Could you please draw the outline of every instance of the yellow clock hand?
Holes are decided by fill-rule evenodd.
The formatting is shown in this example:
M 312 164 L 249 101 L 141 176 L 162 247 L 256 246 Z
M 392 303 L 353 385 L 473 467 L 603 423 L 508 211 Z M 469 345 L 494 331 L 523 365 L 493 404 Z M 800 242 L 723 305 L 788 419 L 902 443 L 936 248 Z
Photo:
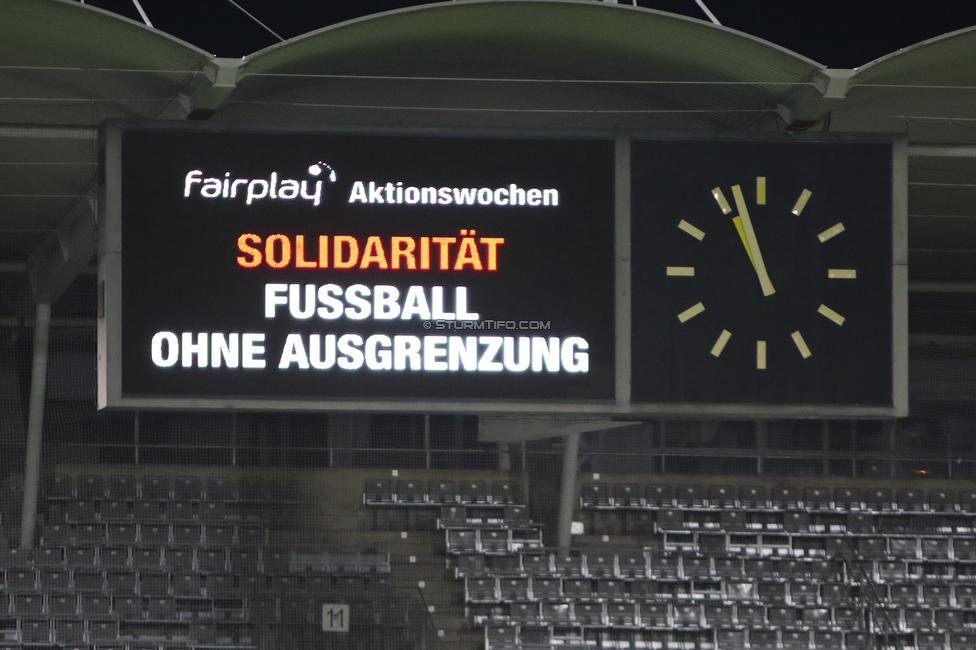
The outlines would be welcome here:
M 741 227 L 740 236 L 758 277 L 764 296 L 770 296 L 776 292 L 769 278 L 753 228 L 744 197 L 740 185 L 734 185 L 732 190 L 736 207 L 739 213 L 736 225 L 738 231 Z

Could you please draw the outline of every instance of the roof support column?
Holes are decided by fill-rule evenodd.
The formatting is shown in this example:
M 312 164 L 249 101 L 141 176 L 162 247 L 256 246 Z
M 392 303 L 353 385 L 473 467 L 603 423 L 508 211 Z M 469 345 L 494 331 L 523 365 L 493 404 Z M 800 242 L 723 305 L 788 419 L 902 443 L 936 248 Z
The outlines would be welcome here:
M 560 550 L 569 550 L 571 543 L 572 522 L 576 498 L 576 489 L 580 432 L 574 432 L 564 436 L 563 462 L 560 495 L 557 530 L 558 540 L 558 546 Z
M 26 549 L 33 548 L 40 480 L 40 463 L 49 340 L 50 314 L 50 302 L 38 302 L 36 308 L 33 348 L 33 358 L 31 384 L 30 388 L 23 506 L 21 522 L 21 534 L 20 547 Z

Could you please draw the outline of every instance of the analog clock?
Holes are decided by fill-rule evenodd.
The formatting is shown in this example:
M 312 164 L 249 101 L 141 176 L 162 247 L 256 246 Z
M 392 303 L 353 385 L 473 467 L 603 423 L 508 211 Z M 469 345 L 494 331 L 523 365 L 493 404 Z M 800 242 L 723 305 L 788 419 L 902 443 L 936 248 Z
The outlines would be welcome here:
M 892 390 L 892 142 L 856 142 L 818 139 L 784 140 L 637 140 L 632 147 L 632 305 L 633 321 L 632 396 L 637 402 L 850 405 L 891 405 Z

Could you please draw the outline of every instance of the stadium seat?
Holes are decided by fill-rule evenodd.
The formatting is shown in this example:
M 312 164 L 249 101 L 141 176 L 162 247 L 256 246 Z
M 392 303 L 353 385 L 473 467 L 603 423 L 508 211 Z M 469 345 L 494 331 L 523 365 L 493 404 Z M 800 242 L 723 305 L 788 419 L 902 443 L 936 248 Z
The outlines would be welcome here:
M 929 491 L 928 506 L 929 510 L 937 512 L 952 512 L 956 511 L 957 507 L 956 495 L 954 491 L 941 489 L 933 489 Z
M 678 508 L 702 508 L 706 506 L 706 501 L 704 491 L 700 486 L 690 485 L 683 485 L 677 487 L 677 495 L 676 500 Z
M 540 612 L 539 603 L 511 603 L 509 606 L 509 618 L 514 622 L 527 624 L 538 623 L 541 617 Z
M 46 644 L 51 643 L 51 627 L 50 620 L 46 619 L 20 619 L 19 623 L 20 633 L 20 639 L 23 644 Z
M 76 591 L 81 592 L 101 591 L 104 587 L 104 574 L 99 570 L 79 570 L 75 569 L 72 578 L 73 587 Z
M 186 524 L 174 524 L 172 527 L 172 542 L 175 544 L 196 545 L 202 543 L 202 529 L 200 525 Z
M 105 580 L 106 590 L 117 595 L 134 593 L 137 591 L 139 582 L 136 573 L 131 571 L 107 571 L 105 574 Z
M 673 621 L 675 626 L 682 627 L 699 627 L 702 623 L 702 610 L 700 604 L 685 604 L 675 603 L 673 610 Z
M 133 503 L 133 518 L 139 522 L 149 523 L 156 522 L 162 519 L 163 513 L 160 501 L 156 500 L 147 500 L 138 500 Z
M 554 578 L 533 577 L 531 580 L 531 587 L 532 599 L 540 601 L 550 599 L 557 599 L 562 597 L 562 584 L 561 580 Z
M 165 503 L 165 507 L 163 514 L 168 521 L 176 524 L 196 519 L 197 515 L 194 510 L 194 503 L 188 500 L 173 500 Z
M 583 556 L 578 554 L 565 552 L 554 555 L 554 574 L 565 577 L 579 577 L 584 575 L 583 562 Z
M 716 508 L 737 508 L 735 496 L 735 491 L 733 486 L 725 485 L 719 486 L 711 486 L 708 490 L 708 502 L 711 507 Z
M 187 501 L 193 501 L 202 499 L 203 488 L 202 481 L 200 477 L 181 476 L 175 478 L 173 488 L 173 495 L 176 500 Z
M 99 508 L 99 519 L 103 522 L 114 522 L 125 521 L 130 518 L 129 503 L 123 500 L 109 499 L 101 502 Z
M 144 571 L 139 574 L 139 592 L 144 596 L 168 596 L 171 592 L 171 582 L 169 573 L 157 571 L 153 572 Z
M 913 489 L 905 489 L 897 490 L 896 503 L 900 511 L 923 511 L 926 505 L 921 491 Z
M 723 650 L 743 650 L 746 646 L 746 631 L 737 629 L 719 629 L 716 634 L 717 647 Z
M 53 592 L 47 594 L 47 611 L 51 616 L 64 617 L 75 616 L 78 612 L 78 599 L 75 593 L 71 592 L 63 592 L 61 593 Z
M 580 504 L 582 508 L 608 508 L 612 506 L 610 489 L 606 483 L 585 483 L 581 488 Z
M 193 569 L 194 563 L 194 550 L 190 547 L 174 547 L 176 546 L 163 549 L 164 561 L 164 566 L 171 571 L 189 571 Z
M 123 501 L 128 500 L 134 500 L 137 496 L 137 483 L 135 477 L 131 475 L 113 475 L 109 480 L 106 497 L 110 499 Z
M 972 513 L 976 511 L 976 490 L 970 489 L 966 490 L 959 490 L 958 497 L 959 507 L 962 512 Z
M 731 626 L 734 624 L 735 614 L 734 606 L 729 604 L 704 602 L 704 619 L 705 623 L 708 627 L 715 628 L 727 626 Z
M 712 576 L 711 558 L 707 556 L 701 555 L 696 556 L 684 555 L 682 558 L 682 569 L 684 577 L 693 579 L 700 578 L 706 578 Z
M 772 650 L 782 647 L 780 644 L 778 631 L 762 628 L 754 628 L 749 630 L 749 646 L 751 649 Z
M 573 615 L 576 622 L 583 627 L 601 627 L 606 625 L 606 615 L 603 603 L 582 603 L 576 602 L 573 608 Z
M 432 504 L 447 506 L 457 503 L 458 499 L 455 481 L 445 480 L 440 481 L 430 481 L 428 488 L 428 502 Z
M 647 564 L 645 554 L 641 551 L 628 551 L 618 553 L 617 557 L 618 577 L 634 579 L 643 578 L 647 576 Z
M 858 511 L 862 509 L 862 494 L 860 489 L 852 487 L 837 487 L 834 492 L 834 503 L 836 508 L 840 510 L 854 511 Z
M 172 587 L 174 596 L 191 597 L 198 597 L 203 595 L 203 581 L 199 573 L 180 571 L 173 572 L 173 583 Z
M 621 580 L 604 579 L 596 580 L 596 587 L 595 592 L 600 599 L 606 601 L 627 600 L 626 586 L 626 582 Z
M 830 496 L 830 489 L 823 487 L 805 487 L 802 493 L 803 503 L 803 507 L 809 510 L 827 510 L 831 509 L 833 505 Z
M 82 475 L 77 478 L 76 485 L 76 493 L 77 499 L 84 500 L 99 500 L 105 498 L 105 485 L 103 477 L 99 475 Z
M 39 580 L 38 585 L 40 589 L 48 591 L 53 590 L 67 590 L 70 586 L 70 573 L 68 569 L 64 568 L 42 568 L 38 573 Z
M 644 505 L 641 495 L 641 490 L 639 485 L 635 483 L 618 483 L 613 485 L 613 493 L 612 497 L 614 506 L 620 508 L 639 508 Z
M 171 498 L 170 481 L 168 477 L 162 476 L 147 476 L 142 479 L 141 499 L 148 501 L 154 501 L 167 500 Z
M 768 508 L 769 504 L 767 497 L 767 491 L 765 487 L 757 486 L 743 486 L 740 491 L 740 506 L 745 509 L 763 509 Z
M 664 485 L 648 485 L 645 492 L 645 503 L 646 507 L 654 509 L 665 508 L 672 508 L 674 505 L 672 497 L 672 490 L 670 486 Z
M 922 538 L 921 554 L 921 558 L 925 560 L 946 560 L 950 558 L 950 545 L 948 537 L 941 537 L 939 538 Z
M 918 633 L 916 636 L 916 643 L 918 650 L 944 650 L 946 642 L 945 633 L 937 633 L 927 632 L 925 633 Z
M 232 502 L 237 501 L 237 482 L 234 478 L 226 477 L 207 477 L 206 482 L 206 500 L 216 502 Z M 391 489 L 388 481 L 374 481 L 378 484 L 385 484 L 387 490 L 386 495 L 391 497 Z M 369 492 L 370 482 L 367 482 L 367 493 Z M 392 498 L 385 502 L 392 502 Z M 368 504 L 372 501 L 366 501 Z M 378 503 L 381 501 L 374 501 Z
M 54 475 L 48 480 L 45 491 L 46 499 L 53 501 L 65 501 L 75 498 L 74 483 L 74 478 L 69 475 Z
M 665 628 L 670 626 L 670 605 L 664 602 L 648 601 L 640 602 L 640 609 L 641 623 L 642 627 Z
M 949 635 L 950 646 L 951 650 L 976 650 L 976 634 L 968 633 L 953 633 Z
M 515 505 L 521 503 L 518 484 L 506 481 L 497 481 L 492 483 L 491 488 L 491 503 L 495 505 Z
M 226 506 L 224 501 L 204 501 L 199 504 L 197 512 L 200 520 L 211 522 L 224 520 L 226 516 Z
M 566 598 L 580 600 L 590 599 L 594 595 L 593 584 L 590 579 L 582 578 L 573 579 L 567 578 L 562 581 L 563 594 Z
M 520 505 L 508 505 L 504 507 L 503 516 L 504 521 L 508 524 L 526 524 L 531 522 L 528 507 Z
M 425 504 L 427 501 L 427 495 L 424 482 L 417 480 L 398 480 L 396 488 L 396 502 L 405 505 L 414 505 Z
M 771 507 L 776 510 L 796 510 L 799 506 L 799 494 L 797 488 L 793 487 L 779 487 L 772 490 L 771 501 Z
M 616 577 L 615 557 L 612 553 L 589 552 L 585 556 L 586 575 L 595 578 L 601 578 Z
M 20 616 L 38 616 L 44 613 L 44 594 L 40 592 L 11 593 L 11 613 Z
M 83 593 L 80 597 L 80 614 L 85 617 L 91 618 L 93 617 L 103 618 L 111 616 L 111 597 L 103 593 Z
M 483 505 L 488 503 L 489 499 L 489 493 L 487 484 L 482 481 L 471 481 L 461 483 L 459 489 L 460 503 L 467 505 Z
M 636 627 L 638 623 L 638 608 L 636 603 L 623 603 L 618 602 L 607 604 L 607 624 L 612 627 Z
M 502 602 L 511 602 L 524 601 L 529 599 L 529 580 L 526 578 L 504 578 L 499 580 L 499 597 Z

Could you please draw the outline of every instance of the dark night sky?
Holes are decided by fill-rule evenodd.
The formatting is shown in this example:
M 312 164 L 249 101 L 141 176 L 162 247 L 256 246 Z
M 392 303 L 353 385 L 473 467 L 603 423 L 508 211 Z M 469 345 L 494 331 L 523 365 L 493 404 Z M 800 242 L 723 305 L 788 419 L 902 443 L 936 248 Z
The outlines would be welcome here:
M 976 24 L 976 2 L 961 0 L 809 0 L 802 2 L 786 0 L 705 0 L 708 7 L 724 25 L 760 37 L 834 68 L 852 68 L 921 41 Z M 228 0 L 140 0 L 154 26 L 218 56 L 229 57 L 244 56 L 275 43 L 276 39 L 233 6 Z M 302 0 L 236 0 L 239 4 L 283 37 L 290 38 L 329 25 L 386 10 L 420 4 L 403 0 L 354 0 L 345 2 Z M 640 0 L 640 6 L 706 19 L 694 0 Z M 86 0 L 89 4 L 141 21 L 131 0 Z

